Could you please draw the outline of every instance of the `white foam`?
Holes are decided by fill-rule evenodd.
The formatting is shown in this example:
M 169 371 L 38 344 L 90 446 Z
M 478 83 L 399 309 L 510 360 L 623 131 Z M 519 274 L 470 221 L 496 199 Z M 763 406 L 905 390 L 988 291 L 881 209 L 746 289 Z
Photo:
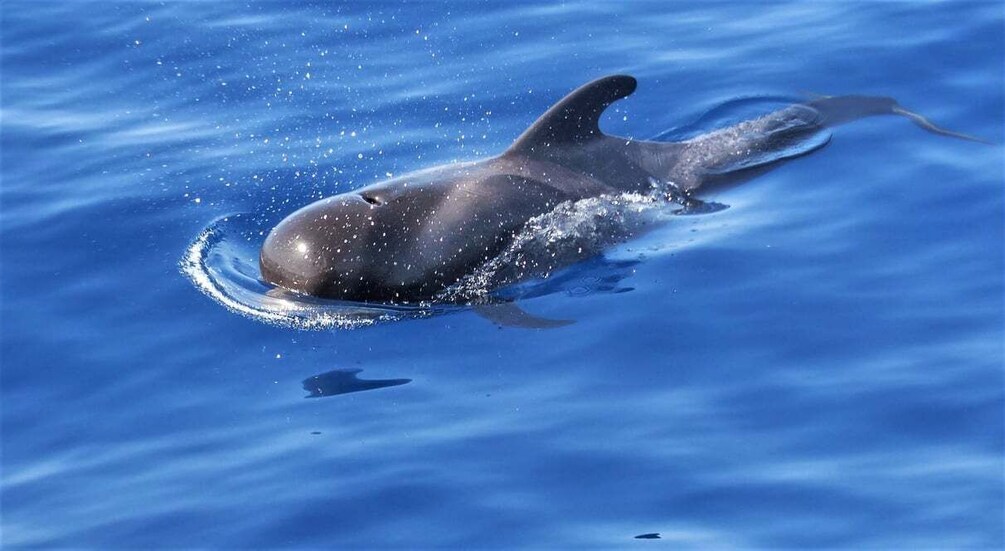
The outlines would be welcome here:
M 673 206 L 679 209 L 680 205 L 666 200 L 667 189 L 654 187 L 654 191 L 648 194 L 632 193 L 596 197 L 562 203 L 549 212 L 531 219 L 503 252 L 488 261 L 440 295 L 445 300 L 475 300 L 486 296 L 498 287 L 533 277 L 547 278 L 557 270 L 599 254 L 612 245 L 630 239 L 674 214 Z

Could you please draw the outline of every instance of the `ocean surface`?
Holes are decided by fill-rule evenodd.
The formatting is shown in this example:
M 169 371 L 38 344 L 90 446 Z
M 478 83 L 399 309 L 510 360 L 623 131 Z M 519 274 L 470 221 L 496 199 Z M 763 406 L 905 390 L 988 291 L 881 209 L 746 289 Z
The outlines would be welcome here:
M 1005 10 L 1001 2 L 511 3 L 54 2 L 5 0 L 0 6 L 0 162 L 0 395 L 1 405 L 0 542 L 5 547 L 102 548 L 571 548 L 1001 548 L 1005 543 L 1005 161 Z M 708 130 L 759 105 L 816 94 L 884 94 L 948 129 L 983 137 L 990 145 L 935 136 L 898 117 L 874 117 L 836 128 L 827 147 L 708 198 L 729 208 L 703 214 L 664 217 L 656 229 L 550 276 L 505 290 L 534 316 L 576 323 L 550 329 L 500 327 L 466 307 L 402 311 L 368 307 L 336 315 L 323 303 L 285 311 L 255 276 L 262 231 L 313 200 L 425 167 L 497 154 L 568 90 L 612 72 L 637 76 L 639 91 L 611 108 L 601 123 L 608 133 L 647 139 Z M 566 225 L 557 228 L 584 238 L 604 225 Z

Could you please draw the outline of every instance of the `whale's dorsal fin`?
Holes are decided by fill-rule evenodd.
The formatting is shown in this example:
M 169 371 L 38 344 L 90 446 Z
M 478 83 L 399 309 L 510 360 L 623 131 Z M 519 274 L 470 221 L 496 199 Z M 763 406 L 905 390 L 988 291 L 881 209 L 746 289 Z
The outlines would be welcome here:
M 574 323 L 570 320 L 557 320 L 542 318 L 527 312 L 512 302 L 500 302 L 496 303 L 478 304 L 472 306 L 475 313 L 485 318 L 500 327 L 515 327 L 533 329 L 546 329 L 562 327 Z
M 624 75 L 615 75 L 601 78 L 586 84 L 573 91 L 548 110 L 511 145 L 507 152 L 532 152 L 555 145 L 569 143 L 579 143 L 600 137 L 599 120 L 605 109 L 614 102 L 633 93 L 636 88 L 636 78 Z

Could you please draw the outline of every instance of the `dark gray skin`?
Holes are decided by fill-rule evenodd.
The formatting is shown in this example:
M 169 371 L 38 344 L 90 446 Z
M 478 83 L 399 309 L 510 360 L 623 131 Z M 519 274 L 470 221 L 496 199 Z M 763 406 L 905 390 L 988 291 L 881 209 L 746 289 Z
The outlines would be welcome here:
M 892 98 L 855 96 L 820 98 L 682 142 L 658 143 L 604 135 L 599 128 L 599 117 L 610 104 L 635 92 L 636 80 L 629 76 L 609 76 L 581 86 L 547 111 L 501 155 L 480 161 L 434 167 L 321 200 L 292 213 L 268 234 L 260 254 L 262 278 L 273 285 L 312 296 L 357 301 L 400 303 L 434 299 L 453 283 L 499 253 L 531 218 L 551 211 L 558 203 L 626 192 L 649 192 L 653 181 L 670 182 L 689 201 L 708 189 L 748 179 L 778 163 L 756 161 L 767 152 L 779 151 L 825 128 L 873 115 L 898 114 L 935 133 L 968 139 L 972 138 L 940 129 L 921 117 L 902 109 Z

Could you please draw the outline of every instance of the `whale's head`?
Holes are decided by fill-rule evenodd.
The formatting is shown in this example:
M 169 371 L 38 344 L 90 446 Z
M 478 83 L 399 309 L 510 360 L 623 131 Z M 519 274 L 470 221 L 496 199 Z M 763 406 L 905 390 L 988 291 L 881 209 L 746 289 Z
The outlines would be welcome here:
M 495 176 L 486 178 L 482 172 L 461 166 L 396 179 L 318 201 L 295 212 L 279 223 L 267 236 L 260 253 L 260 266 L 263 279 L 273 285 L 311 296 L 358 301 L 397 302 L 430 299 L 482 262 L 496 254 L 530 215 L 546 207 L 540 194 L 529 194 L 521 181 Z
M 317 201 L 293 213 L 279 223 L 267 236 L 260 253 L 261 274 L 268 283 L 300 293 L 319 297 L 363 301 L 395 302 L 428 297 L 441 288 L 445 269 L 449 271 L 449 260 L 444 253 L 457 237 L 450 236 L 450 209 L 454 204 L 447 191 L 455 186 L 451 180 L 408 177 L 396 179 Z
M 267 236 L 260 252 L 260 268 L 263 279 L 273 285 L 300 293 L 321 297 L 348 298 L 361 298 L 367 294 L 367 285 L 372 277 L 371 258 L 381 248 L 373 229 L 376 222 L 371 204 L 359 194 L 347 193 L 321 200 L 298 210 L 280 222 Z

